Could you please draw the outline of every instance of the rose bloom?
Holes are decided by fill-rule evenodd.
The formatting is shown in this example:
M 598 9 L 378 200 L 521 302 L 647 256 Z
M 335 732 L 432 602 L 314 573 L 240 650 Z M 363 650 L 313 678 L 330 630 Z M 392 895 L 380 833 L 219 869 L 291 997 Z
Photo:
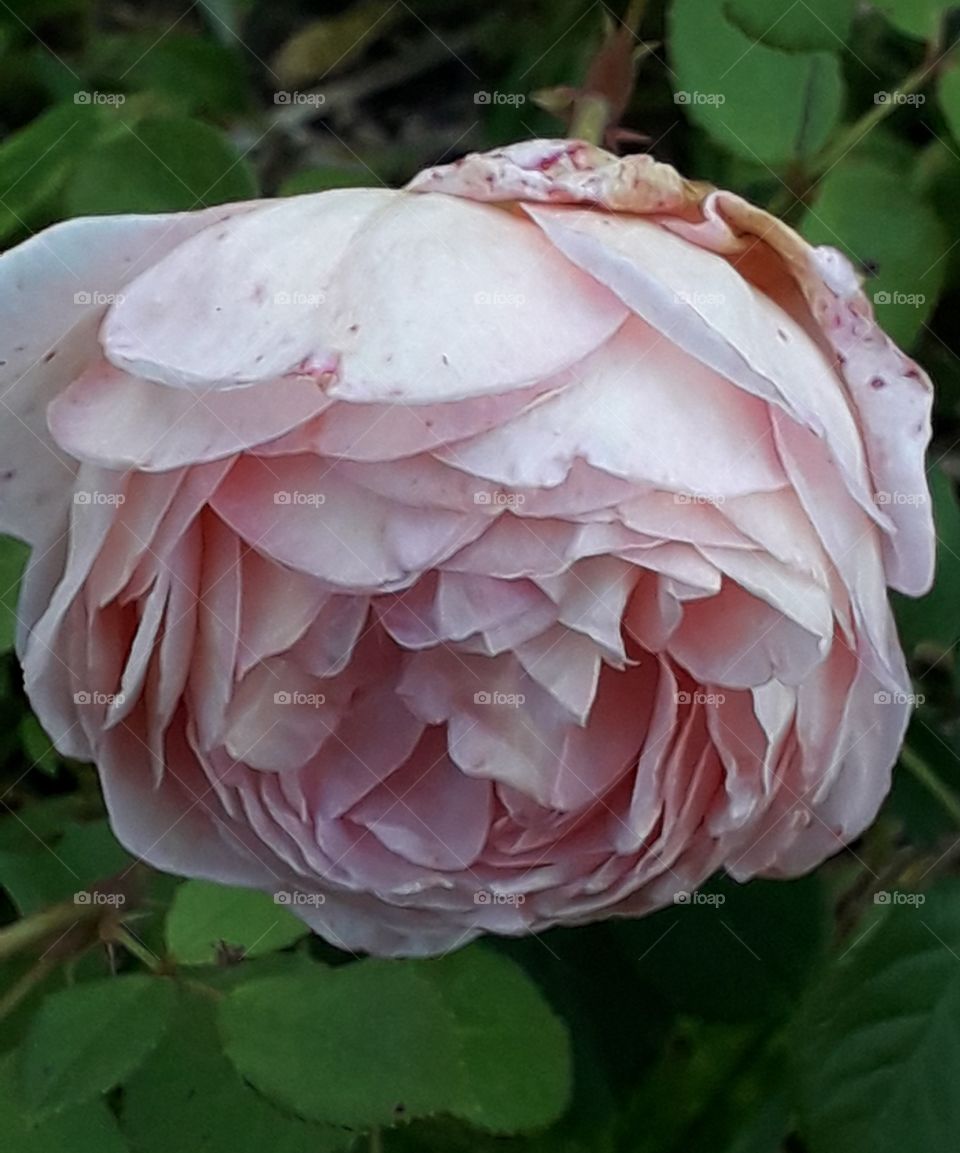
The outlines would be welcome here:
M 934 540 L 924 468 L 932 396 L 928 378 L 879 330 L 850 263 L 734 195 L 691 182 L 647 156 L 617 157 L 577 141 L 527 142 L 421 173 L 404 191 L 355 189 L 171 215 L 82 218 L 54 226 L 3 256 L 1 527 L 34 546 L 22 589 L 20 649 L 30 701 L 62 754 L 97 763 L 115 833 L 129 850 L 161 869 L 285 895 L 315 930 L 342 947 L 382 954 L 432 954 L 487 932 L 515 934 L 654 910 L 722 868 L 736 879 L 807 872 L 870 824 L 887 790 L 909 711 L 909 682 L 888 605 L 887 586 L 918 595 L 930 585 Z

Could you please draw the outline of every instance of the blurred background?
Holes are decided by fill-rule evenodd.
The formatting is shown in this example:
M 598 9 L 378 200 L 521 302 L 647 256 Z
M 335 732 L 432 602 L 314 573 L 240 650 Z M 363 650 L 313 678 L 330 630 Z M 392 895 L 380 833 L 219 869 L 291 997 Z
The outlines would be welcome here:
M 636 56 L 637 82 L 618 119 L 620 149 L 645 152 L 772 208 L 814 241 L 841 247 L 859 267 L 883 325 L 930 373 L 936 384 L 936 435 L 929 462 L 940 536 L 937 586 L 925 599 L 895 605 L 918 703 L 892 797 L 871 832 L 812 876 L 790 883 L 717 881 L 698 902 L 645 919 L 472 947 L 460 955 L 457 1046 L 430 1033 L 410 975 L 442 973 L 424 962 L 383 965 L 338 954 L 253 896 L 134 869 L 106 826 L 93 769 L 61 760 L 27 708 L 11 643 L 22 547 L 0 541 L 0 1147 L 16 1153 L 260 1153 L 498 1150 L 573 1153 L 955 1153 L 960 1146 L 960 661 L 960 513 L 956 501 L 960 436 L 960 59 L 954 54 L 960 11 L 938 0 L 661 0 L 647 4 L 636 37 L 617 6 L 585 0 L 376 0 L 311 4 L 294 0 L 201 0 L 195 3 L 96 0 L 0 0 L 0 249 L 70 215 L 191 209 L 254 196 L 284 196 L 350 185 L 400 185 L 422 168 L 513 140 L 566 133 L 570 115 L 558 86 L 581 86 L 600 47 Z M 294 1013 L 280 988 L 217 1031 L 217 1004 L 262 979 L 309 982 L 342 969 L 351 977 Z M 450 1052 L 459 1053 L 472 1074 L 456 1091 L 440 1087 Z M 105 898 L 78 908 L 77 890 Z M 408 1010 L 384 1017 L 383 998 Z M 316 1079 L 333 1086 L 318 1104 Z

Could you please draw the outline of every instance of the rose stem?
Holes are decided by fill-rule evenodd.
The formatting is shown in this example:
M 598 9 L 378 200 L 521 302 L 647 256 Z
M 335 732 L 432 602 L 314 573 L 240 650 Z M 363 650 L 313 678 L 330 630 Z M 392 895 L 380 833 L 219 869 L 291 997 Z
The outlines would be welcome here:
M 904 744 L 900 754 L 900 760 L 903 765 L 941 804 L 959 827 L 960 825 L 960 800 L 918 753 L 908 745 Z

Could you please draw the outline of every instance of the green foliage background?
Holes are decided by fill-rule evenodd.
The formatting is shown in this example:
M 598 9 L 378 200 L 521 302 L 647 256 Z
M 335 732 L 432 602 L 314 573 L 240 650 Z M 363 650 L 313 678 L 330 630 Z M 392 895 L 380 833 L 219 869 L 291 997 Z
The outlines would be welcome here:
M 955 497 L 960 383 L 960 60 L 951 49 L 960 19 L 940 0 L 673 0 L 648 7 L 641 33 L 651 43 L 625 123 L 688 175 L 732 188 L 782 213 L 814 241 L 840 246 L 862 267 L 884 326 L 928 368 L 937 384 L 936 435 L 929 463 L 939 519 L 939 577 L 931 595 L 896 607 L 920 698 L 892 795 L 872 831 L 813 875 L 787 883 L 715 881 L 696 902 L 639 921 L 610 923 L 518 941 L 486 941 L 439 960 L 383 962 L 336 952 L 268 897 L 159 875 L 128 859 L 108 830 L 92 768 L 62 761 L 28 710 L 11 650 L 21 545 L 4 540 L 0 555 L 0 1147 L 19 1153 L 341 1153 L 348 1150 L 553 1153 L 954 1153 L 960 1145 L 960 711 L 960 516 Z M 293 0 L 148 0 L 5 0 L 0 5 L 0 245 L 9 246 L 50 222 L 76 214 L 187 209 L 240 198 L 404 181 L 422 166 L 501 142 L 565 129 L 528 98 L 536 89 L 580 79 L 613 11 L 586 0 L 373 0 L 311 5 Z

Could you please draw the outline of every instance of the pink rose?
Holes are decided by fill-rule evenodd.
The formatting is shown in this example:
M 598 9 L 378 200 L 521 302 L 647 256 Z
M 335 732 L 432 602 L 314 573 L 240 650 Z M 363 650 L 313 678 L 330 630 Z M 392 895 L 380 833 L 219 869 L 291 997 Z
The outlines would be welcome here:
M 850 264 L 734 195 L 691 183 L 645 155 L 620 159 L 578 142 L 538 140 L 421 173 L 405 191 L 350 190 L 166 216 L 77 219 L 52 228 L 3 256 L 1 527 L 35 546 L 22 594 L 21 651 L 31 703 L 63 753 L 98 764 L 113 825 L 126 847 L 162 869 L 290 894 L 291 905 L 333 943 L 382 954 L 432 954 L 488 931 L 511 934 L 655 909 L 723 867 L 737 879 L 803 873 L 866 828 L 886 792 L 909 711 L 909 682 L 887 602 L 887 585 L 915 595 L 930 585 L 934 541 L 924 467 L 932 393 L 926 376 L 879 331 Z

